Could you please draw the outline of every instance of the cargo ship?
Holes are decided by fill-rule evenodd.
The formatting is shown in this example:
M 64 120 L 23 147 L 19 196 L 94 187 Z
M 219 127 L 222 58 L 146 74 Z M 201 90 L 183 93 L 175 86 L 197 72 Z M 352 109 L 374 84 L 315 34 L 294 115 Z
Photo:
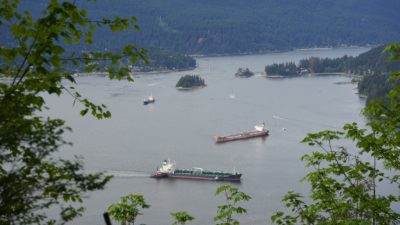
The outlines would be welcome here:
M 265 124 L 264 122 L 256 125 L 255 126 L 255 130 L 253 131 L 241 132 L 241 133 L 225 136 L 216 136 L 215 139 L 216 143 L 222 143 L 231 141 L 247 139 L 259 137 L 263 137 L 268 135 L 269 133 L 270 132 L 266 129 L 265 128 Z
M 148 98 L 143 101 L 143 104 L 146 105 L 152 103 L 156 102 L 155 101 L 155 99 L 151 94 Z
M 242 174 L 241 173 L 233 172 L 234 173 L 215 171 L 208 171 L 201 168 L 183 169 L 175 169 L 175 163 L 168 159 L 163 161 L 162 165 L 150 176 L 153 178 L 166 178 L 187 179 L 202 180 L 219 181 L 223 181 L 240 182 Z

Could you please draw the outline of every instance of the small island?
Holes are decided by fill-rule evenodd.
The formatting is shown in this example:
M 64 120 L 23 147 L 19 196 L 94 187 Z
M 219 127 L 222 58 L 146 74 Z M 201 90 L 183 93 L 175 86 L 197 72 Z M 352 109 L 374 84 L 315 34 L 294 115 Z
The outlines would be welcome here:
M 241 77 L 246 78 L 250 77 L 254 75 L 253 71 L 252 73 L 248 68 L 239 68 L 237 72 L 235 74 L 236 77 Z
M 206 85 L 204 81 L 200 76 L 196 75 L 185 75 L 180 78 L 176 85 L 176 88 L 180 90 L 188 90 L 201 87 L 205 87 Z

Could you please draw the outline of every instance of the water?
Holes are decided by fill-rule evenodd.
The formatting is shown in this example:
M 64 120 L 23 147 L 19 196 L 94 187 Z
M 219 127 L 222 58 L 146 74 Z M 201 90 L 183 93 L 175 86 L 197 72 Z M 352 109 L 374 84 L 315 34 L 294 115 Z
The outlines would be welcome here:
M 311 50 L 261 55 L 197 58 L 198 66 L 194 71 L 186 72 L 143 74 L 136 75 L 134 84 L 123 81 L 110 81 L 104 78 L 92 76 L 78 78 L 78 88 L 83 95 L 98 103 L 105 103 L 113 113 L 112 119 L 99 121 L 90 117 L 79 117 L 80 104 L 73 105 L 73 99 L 67 95 L 49 98 L 51 116 L 64 118 L 74 131 L 65 137 L 74 143 L 73 147 L 64 147 L 59 154 L 65 158 L 71 158 L 74 154 L 85 157 L 85 170 L 95 172 L 104 171 L 115 176 L 105 190 L 91 193 L 86 202 L 87 211 L 84 216 L 76 220 L 71 224 L 104 224 L 102 215 L 110 204 L 117 202 L 120 197 L 129 193 L 142 194 L 150 205 L 137 220 L 137 224 L 162 225 L 173 223 L 169 212 L 185 210 L 196 218 L 191 224 L 214 224 L 212 219 L 223 199 L 214 195 L 216 188 L 223 183 L 185 180 L 159 180 L 148 178 L 149 174 L 166 158 L 174 159 L 180 168 L 202 167 L 206 169 L 230 171 L 234 169 L 243 173 L 242 184 L 232 184 L 254 198 L 243 206 L 248 209 L 248 214 L 240 217 L 241 223 L 247 225 L 270 224 L 270 216 L 282 208 L 281 198 L 287 191 L 294 190 L 306 193 L 308 185 L 298 182 L 305 173 L 304 164 L 298 158 L 310 149 L 299 141 L 308 133 L 328 129 L 339 129 L 344 123 L 353 121 L 365 123 L 360 113 L 364 103 L 355 93 L 356 86 L 351 84 L 337 85 L 336 82 L 350 80 L 345 76 L 306 77 L 287 79 L 267 79 L 258 75 L 247 79 L 234 78 L 234 74 L 239 67 L 246 67 L 255 72 L 262 72 L 266 64 L 301 60 L 310 56 L 331 57 L 339 57 L 345 55 L 356 55 L 367 50 L 366 48 L 344 48 L 340 49 Z M 253 125 L 264 120 L 270 132 L 270 136 L 264 139 L 255 139 L 216 145 L 212 137 L 253 129 Z M 178 79 L 184 74 L 197 74 L 206 80 L 207 87 L 191 91 L 178 91 L 174 87 Z M 144 106 L 141 101 L 152 93 L 157 103 Z

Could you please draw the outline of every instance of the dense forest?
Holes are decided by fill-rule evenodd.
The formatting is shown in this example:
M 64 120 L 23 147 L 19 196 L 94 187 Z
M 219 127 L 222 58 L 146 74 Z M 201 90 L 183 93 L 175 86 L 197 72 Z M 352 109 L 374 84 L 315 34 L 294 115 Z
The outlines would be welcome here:
M 359 95 L 360 94 L 367 96 L 367 105 L 371 100 L 379 98 L 385 99 L 387 97 L 385 97 L 394 86 L 394 81 L 388 80 L 389 76 L 388 74 L 384 74 L 382 75 L 368 75 L 364 77 L 363 78 L 363 79 L 359 81 L 358 86 Z
M 300 61 L 299 67 L 309 69 L 313 73 L 345 72 L 350 74 L 363 75 L 377 75 L 386 74 L 391 71 L 400 69 L 399 62 L 388 62 L 389 54 L 384 52 L 384 46 L 379 46 L 372 49 L 356 57 L 352 57 L 344 56 L 340 58 L 330 59 L 327 58 L 323 59 L 314 57 Z
M 282 63 L 269 65 L 265 67 L 265 71 L 267 75 L 271 75 L 290 76 L 296 76 L 300 74 L 300 68 L 296 66 L 296 64 L 292 62 L 287 62 L 289 63 Z
M 363 45 L 392 42 L 400 39 L 400 15 L 397 11 L 400 7 L 400 0 L 386 0 L 383 5 L 381 1 L 371 0 L 301 0 L 293 1 L 285 0 L 281 1 L 269 0 L 221 0 L 217 1 L 209 0 L 120 0 L 116 1 L 106 0 L 99 0 L 95 3 L 84 1 L 76 1 L 81 6 L 88 9 L 88 16 L 96 20 L 105 17 L 127 17 L 136 16 L 140 31 L 133 31 L 122 34 L 115 34 L 111 35 L 104 29 L 99 29 L 94 36 L 95 40 L 93 47 L 97 49 L 117 49 L 128 43 L 134 43 L 140 47 L 160 49 L 189 54 L 236 54 L 291 50 L 295 48 L 306 48 L 322 46 Z M 23 7 L 37 15 L 47 0 L 36 0 L 34 1 L 23 1 Z M 2 35 L 1 39 L 11 42 L 12 38 Z M 80 50 L 90 47 L 74 46 Z
M 130 58 L 125 58 L 120 61 L 119 67 L 127 67 L 131 68 L 131 71 L 136 72 L 167 71 L 178 71 L 191 70 L 196 67 L 196 60 L 191 56 L 186 55 L 182 54 L 163 51 L 150 50 L 146 55 L 147 62 L 142 60 L 138 60 L 133 66 L 129 59 Z M 95 70 L 99 72 L 103 72 L 107 70 L 106 68 L 111 64 L 110 60 L 101 60 L 91 64 L 96 68 Z M 67 62 L 67 67 L 70 73 L 74 73 L 87 72 L 82 65 L 76 65 L 70 62 Z
M 400 62 L 388 62 L 389 54 L 384 52 L 384 46 L 379 46 L 359 55 L 358 57 L 345 56 L 338 58 L 325 58 L 313 57 L 300 60 L 299 64 L 291 63 L 284 63 L 268 65 L 265 68 L 265 72 L 270 75 L 279 74 L 277 75 L 288 76 L 299 75 L 306 72 L 311 73 L 345 73 L 359 75 L 377 75 L 386 74 L 391 71 L 400 69 Z
M 181 54 L 162 51 L 150 51 L 147 56 L 148 60 L 147 64 L 142 61 L 137 61 L 139 62 L 132 68 L 136 71 L 144 72 L 153 71 L 167 71 L 186 70 L 190 70 L 196 68 L 196 61 L 193 57 L 186 55 Z
M 333 58 L 335 59 L 313 57 L 306 59 L 300 60 L 299 65 L 292 63 L 285 63 L 268 65 L 264 68 L 267 75 L 296 76 L 306 73 L 344 73 L 363 76 L 358 86 L 359 92 L 360 94 L 368 96 L 367 101 L 368 102 L 372 99 L 385 96 L 393 86 L 393 82 L 387 80 L 391 71 L 400 70 L 400 62 L 396 61 L 388 61 L 389 53 L 384 52 L 384 46 L 379 46 L 372 49 L 355 57 L 344 56 L 340 58 Z
M 202 87 L 206 86 L 204 79 L 197 75 L 184 75 L 186 76 L 182 76 L 177 83 L 176 86 L 179 89 L 190 89 L 198 87 Z

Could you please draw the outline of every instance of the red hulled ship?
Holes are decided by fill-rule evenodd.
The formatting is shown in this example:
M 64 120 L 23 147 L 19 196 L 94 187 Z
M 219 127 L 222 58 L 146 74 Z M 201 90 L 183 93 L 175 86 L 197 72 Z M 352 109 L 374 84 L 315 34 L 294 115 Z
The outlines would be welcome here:
M 222 143 L 231 141 L 247 139 L 259 137 L 263 137 L 268 135 L 269 133 L 270 132 L 266 129 L 265 128 L 265 123 L 261 123 L 257 125 L 256 125 L 254 131 L 241 132 L 241 133 L 225 136 L 216 136 L 215 139 L 216 143 Z

